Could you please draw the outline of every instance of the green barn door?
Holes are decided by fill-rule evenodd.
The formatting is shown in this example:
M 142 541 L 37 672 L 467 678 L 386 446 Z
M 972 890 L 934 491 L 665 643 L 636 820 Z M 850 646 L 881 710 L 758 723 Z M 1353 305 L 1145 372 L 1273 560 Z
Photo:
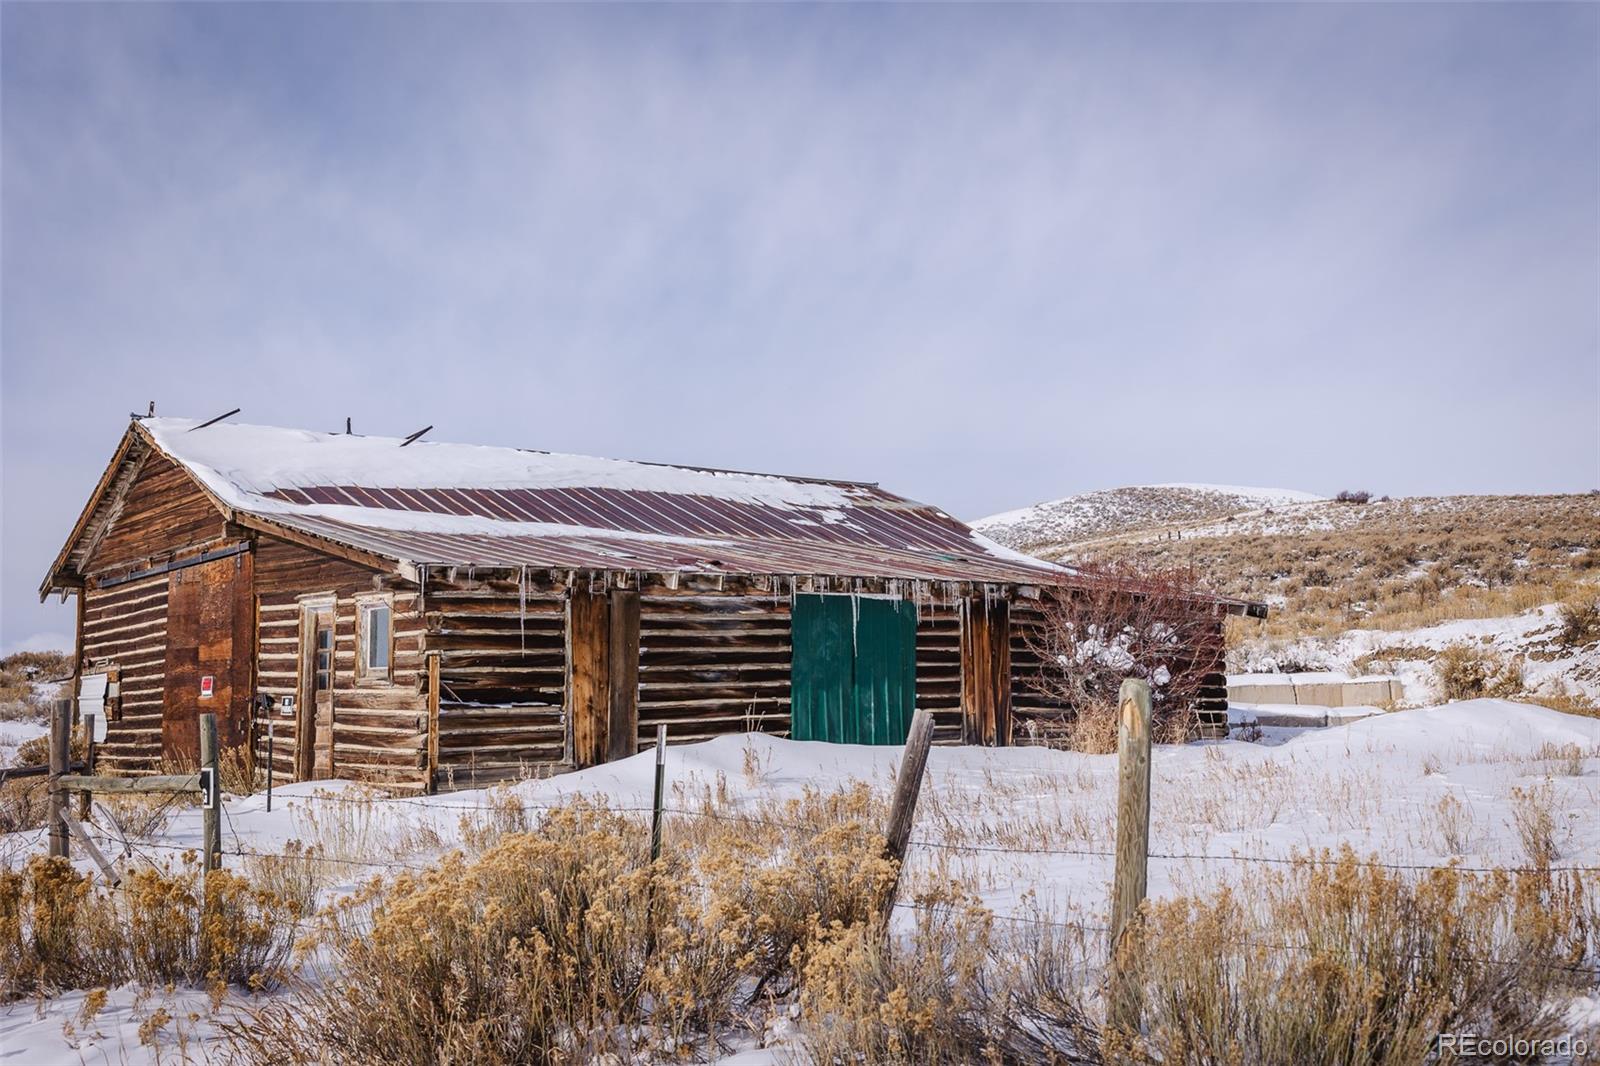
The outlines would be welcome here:
M 792 614 L 791 735 L 794 739 L 866 744 L 901 744 L 905 742 L 914 705 L 916 605 L 908 601 L 832 595 L 796 595 Z

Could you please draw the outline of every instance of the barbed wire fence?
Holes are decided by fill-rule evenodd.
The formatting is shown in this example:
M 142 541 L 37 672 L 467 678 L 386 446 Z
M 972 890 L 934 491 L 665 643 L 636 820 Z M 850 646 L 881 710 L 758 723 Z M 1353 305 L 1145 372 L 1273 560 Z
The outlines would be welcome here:
M 820 826 L 776 819 L 745 811 L 714 808 L 709 801 L 698 807 L 673 806 L 661 801 L 648 805 L 606 803 L 579 792 L 566 802 L 550 803 L 522 801 L 508 789 L 486 793 L 487 802 L 469 802 L 432 796 L 345 796 L 328 790 L 282 797 L 287 807 L 311 809 L 318 805 L 351 805 L 368 810 L 414 808 L 430 814 L 449 812 L 494 820 L 573 810 L 575 802 L 596 802 L 596 812 L 651 817 L 653 839 L 663 819 L 706 820 L 803 834 L 816 832 Z M 1459 862 L 1441 863 L 1405 862 L 1314 852 L 1268 855 L 1233 852 L 1163 852 L 1145 845 L 1141 859 L 1164 862 L 1254 864 L 1270 866 L 1341 865 L 1396 873 L 1559 876 L 1579 877 L 1600 873 L 1600 865 L 1468 865 Z M 441 849 L 431 861 L 331 855 L 316 847 L 276 851 L 249 846 L 226 803 L 218 802 L 215 810 L 233 845 L 224 846 L 219 832 L 210 846 L 215 859 L 301 861 L 322 863 L 384 875 L 401 872 L 424 875 L 436 870 L 453 849 Z M 1076 857 L 1120 863 L 1124 857 L 1118 850 L 1095 847 L 1017 846 L 997 841 L 981 842 L 909 836 L 909 821 L 906 838 L 898 842 L 896 859 L 904 863 L 910 851 L 1003 855 L 1037 859 Z M 200 855 L 205 846 L 141 839 L 127 831 L 108 809 L 109 827 L 94 826 L 120 859 L 138 859 L 158 865 L 152 853 Z M 1084 935 L 1119 937 L 1115 916 L 1111 925 L 1060 919 L 1044 913 L 1009 913 L 985 906 L 984 913 L 996 920 L 1020 925 L 1068 929 Z M 916 900 L 890 899 L 894 910 L 925 913 L 937 906 Z M 146 820 L 160 825 L 162 816 L 186 797 L 172 792 Z M 1251 941 L 1251 945 L 1278 951 L 1310 952 L 1309 945 Z M 1550 967 L 1600 979 L 1600 967 L 1574 964 Z M 1504 960 L 1474 958 L 1461 960 L 1487 965 L 1506 965 Z M 32 830 L 31 844 L 37 845 L 49 829 Z
M 1158 861 L 1272 865 L 1344 865 L 1402 873 L 1447 872 L 1478 875 L 1508 874 L 1547 876 L 1600 874 L 1600 865 L 1526 865 L 1482 866 L 1457 863 L 1398 862 L 1310 853 L 1281 856 L 1232 853 L 1166 852 L 1152 850 L 1147 857 Z M 475 816 L 490 819 L 574 811 L 574 803 L 595 800 L 580 794 L 567 803 L 520 801 L 508 790 L 490 794 L 489 802 L 467 802 L 429 797 L 344 796 L 325 791 L 282 797 L 287 810 L 337 804 L 373 810 L 414 807 L 423 812 Z M 431 858 L 362 858 L 329 854 L 312 846 L 284 851 L 249 846 L 247 832 L 241 833 L 226 804 L 222 809 L 226 841 L 219 854 L 225 859 L 322 863 L 381 876 L 399 873 L 424 875 L 437 871 L 448 856 L 460 849 L 447 849 Z M 820 825 L 776 819 L 744 811 L 684 806 L 596 803 L 595 813 L 640 817 L 642 834 L 649 831 L 645 816 L 661 815 L 685 821 L 699 820 L 815 835 Z M 998 843 L 958 842 L 913 836 L 909 846 L 921 851 L 993 854 L 1031 858 L 1071 857 L 1114 860 L 1116 852 L 1104 848 L 1024 847 Z M 1063 929 L 1087 936 L 1110 936 L 1114 930 L 1106 924 L 1055 917 L 1043 911 L 1011 913 L 985 905 L 980 911 L 991 919 L 1015 925 Z M 155 853 L 173 856 L 198 856 L 202 845 L 135 839 L 96 827 L 121 856 L 160 865 Z M 1250 939 L 1248 945 L 1274 951 L 1305 953 L 1317 950 L 1309 945 Z M 907 913 L 929 913 L 939 906 L 918 900 L 895 900 L 892 908 Z M 1556 964 L 1547 968 L 1600 979 L 1600 966 Z M 1486 966 L 1511 965 L 1507 960 L 1460 955 L 1457 960 Z M 178 798 L 172 796 L 160 806 L 170 808 Z

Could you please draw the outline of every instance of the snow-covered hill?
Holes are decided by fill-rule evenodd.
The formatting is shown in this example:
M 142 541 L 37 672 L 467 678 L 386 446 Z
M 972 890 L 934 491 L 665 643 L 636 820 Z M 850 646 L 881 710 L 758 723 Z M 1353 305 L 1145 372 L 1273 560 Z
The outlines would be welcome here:
M 1080 494 L 982 518 L 972 526 L 992 539 L 1018 550 L 1030 551 L 1138 531 L 1152 531 L 1172 525 L 1222 519 L 1244 513 L 1281 510 L 1321 502 L 1326 498 L 1296 490 L 1183 483 L 1125 487 Z
M 1435 659 L 1446 646 L 1471 647 L 1521 678 L 1525 698 L 1548 700 L 1564 708 L 1600 703 L 1600 635 L 1580 621 L 1600 600 L 1600 494 L 1383 498 L 1359 505 L 1293 491 L 1198 485 L 1152 485 L 1083 494 L 983 519 L 973 525 L 994 541 L 1045 559 L 1066 563 L 1118 558 L 1145 569 L 1192 568 L 1211 588 L 1269 604 L 1269 621 L 1237 632 L 1229 657 L 1236 672 L 1285 669 L 1400 673 L 1406 680 L 1406 703 L 1439 699 Z

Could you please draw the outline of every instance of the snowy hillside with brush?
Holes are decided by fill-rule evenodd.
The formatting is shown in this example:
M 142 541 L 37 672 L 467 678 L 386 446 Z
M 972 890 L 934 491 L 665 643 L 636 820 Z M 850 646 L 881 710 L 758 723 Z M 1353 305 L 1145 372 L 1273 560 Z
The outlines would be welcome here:
M 1134 532 L 1145 532 L 1180 524 L 1217 520 L 1240 514 L 1284 509 L 1324 501 L 1323 497 L 1297 490 L 1199 484 L 1167 484 L 1124 487 L 1075 495 L 983 518 L 971 525 L 990 538 L 1015 549 L 1029 551 Z
M 1600 494 L 1410 497 L 1355 503 L 1287 491 L 1187 485 L 1129 487 L 1079 495 L 983 519 L 974 525 L 995 541 L 1057 562 L 1117 558 L 1147 569 L 1192 568 L 1204 583 L 1226 594 L 1263 601 L 1272 611 L 1267 621 L 1236 627 L 1229 665 L 1235 672 L 1328 670 L 1356 676 L 1389 672 L 1404 678 L 1407 705 L 1475 695 L 1514 696 L 1591 714 L 1600 709 Z

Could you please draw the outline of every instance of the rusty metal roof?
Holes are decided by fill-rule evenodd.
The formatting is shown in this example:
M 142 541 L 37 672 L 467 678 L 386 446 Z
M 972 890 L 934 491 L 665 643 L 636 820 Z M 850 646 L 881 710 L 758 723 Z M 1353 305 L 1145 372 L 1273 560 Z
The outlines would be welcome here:
M 424 442 L 401 448 L 399 440 L 227 424 L 198 427 L 184 419 L 151 419 L 135 424 L 139 433 L 191 472 L 229 511 L 385 558 L 411 564 L 848 577 L 1050 585 L 1069 579 L 1071 571 L 1003 549 L 936 507 L 908 500 L 870 484 L 797 478 Z

